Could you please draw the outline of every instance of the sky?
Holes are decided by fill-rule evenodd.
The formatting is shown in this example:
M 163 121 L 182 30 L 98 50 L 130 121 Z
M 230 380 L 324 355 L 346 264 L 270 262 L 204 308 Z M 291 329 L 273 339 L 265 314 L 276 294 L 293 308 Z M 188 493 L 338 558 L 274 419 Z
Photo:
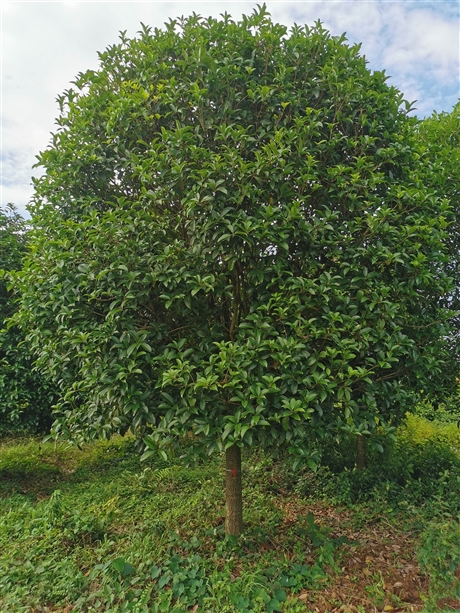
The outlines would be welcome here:
M 48 146 L 58 112 L 56 97 L 66 89 L 79 72 L 98 67 L 98 52 L 117 42 L 120 31 L 126 30 L 129 37 L 135 36 L 142 23 L 159 28 L 169 19 L 195 12 L 205 17 L 217 17 L 227 11 L 235 19 L 252 12 L 258 2 L 225 0 L 173 2 L 137 1 L 2 1 L 1 5 L 0 80 L 1 133 L 0 138 L 0 197 L 1 207 L 10 201 L 27 217 L 26 206 L 33 193 L 31 175 L 38 176 L 40 169 L 32 169 L 37 153 Z M 273 20 L 288 25 L 312 24 L 319 19 L 334 36 L 346 32 L 349 43 L 362 43 L 361 51 L 368 61 L 370 70 L 384 70 L 390 77 L 388 83 L 397 87 L 409 102 L 417 100 L 415 115 L 425 117 L 434 112 L 451 111 L 460 96 L 460 0 L 438 0 L 429 2 L 408 0 L 267 0 L 266 4 Z

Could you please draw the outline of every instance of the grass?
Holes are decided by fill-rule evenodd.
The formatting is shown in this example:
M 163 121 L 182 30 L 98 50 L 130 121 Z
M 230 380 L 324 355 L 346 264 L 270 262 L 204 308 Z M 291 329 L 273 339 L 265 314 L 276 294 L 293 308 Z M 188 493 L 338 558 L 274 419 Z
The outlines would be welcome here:
M 293 472 L 286 457 L 264 454 L 257 450 L 244 457 L 245 534 L 238 540 L 224 536 L 224 474 L 222 458 L 217 457 L 191 468 L 177 458 L 168 463 L 157 458 L 141 464 L 130 437 L 95 443 L 82 449 L 28 439 L 3 441 L 0 445 L 0 613 L 129 613 L 262 613 L 276 611 L 290 613 L 460 610 L 459 570 L 460 558 L 460 435 L 456 424 L 437 424 L 413 415 L 399 431 L 398 442 L 381 453 L 371 451 L 366 471 L 355 471 L 347 445 L 326 450 L 326 464 L 317 472 Z

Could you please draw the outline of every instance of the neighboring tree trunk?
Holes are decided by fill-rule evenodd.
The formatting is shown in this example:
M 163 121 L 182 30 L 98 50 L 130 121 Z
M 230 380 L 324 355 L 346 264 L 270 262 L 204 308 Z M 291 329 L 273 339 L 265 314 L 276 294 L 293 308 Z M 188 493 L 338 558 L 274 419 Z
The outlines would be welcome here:
M 357 466 L 358 470 L 363 470 L 366 466 L 367 462 L 366 453 L 366 440 L 364 436 L 358 434 L 357 439 Z
M 241 451 L 240 447 L 234 445 L 226 450 L 226 515 L 225 526 L 226 534 L 237 536 L 241 534 L 243 528 L 242 511 L 242 491 L 241 468 Z

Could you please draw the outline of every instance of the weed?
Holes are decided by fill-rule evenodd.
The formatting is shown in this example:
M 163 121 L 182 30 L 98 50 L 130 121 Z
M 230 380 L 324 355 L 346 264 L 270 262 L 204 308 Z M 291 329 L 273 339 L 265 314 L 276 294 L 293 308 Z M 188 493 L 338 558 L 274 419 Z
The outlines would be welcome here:
M 102 504 L 93 505 L 84 511 L 78 508 L 70 508 L 65 503 L 60 490 L 55 490 L 48 501 L 44 502 L 42 515 L 35 520 L 40 522 L 45 530 L 56 532 L 56 537 L 61 538 L 63 542 L 75 544 L 89 544 L 103 539 L 117 512 L 116 507 L 119 497 L 112 498 Z
M 460 598 L 460 524 L 439 520 L 430 523 L 421 536 L 422 545 L 418 553 L 420 567 L 429 576 L 429 589 L 427 601 L 428 610 L 436 610 L 438 600 L 449 597 Z
M 381 572 L 377 572 L 372 574 L 370 583 L 366 586 L 365 590 L 368 594 L 372 601 L 380 610 L 384 608 L 385 600 L 385 582 Z

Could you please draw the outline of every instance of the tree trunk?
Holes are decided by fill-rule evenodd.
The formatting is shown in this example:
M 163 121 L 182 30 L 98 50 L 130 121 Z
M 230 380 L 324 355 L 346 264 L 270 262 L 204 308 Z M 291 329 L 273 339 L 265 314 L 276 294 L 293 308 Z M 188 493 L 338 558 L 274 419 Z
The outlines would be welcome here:
M 357 466 L 358 470 L 362 470 L 366 468 L 367 461 L 366 454 L 366 440 L 364 436 L 358 434 L 357 439 Z
M 226 450 L 226 515 L 225 526 L 226 534 L 230 535 L 239 536 L 243 530 L 242 509 L 242 491 L 241 468 L 241 449 L 236 444 Z

